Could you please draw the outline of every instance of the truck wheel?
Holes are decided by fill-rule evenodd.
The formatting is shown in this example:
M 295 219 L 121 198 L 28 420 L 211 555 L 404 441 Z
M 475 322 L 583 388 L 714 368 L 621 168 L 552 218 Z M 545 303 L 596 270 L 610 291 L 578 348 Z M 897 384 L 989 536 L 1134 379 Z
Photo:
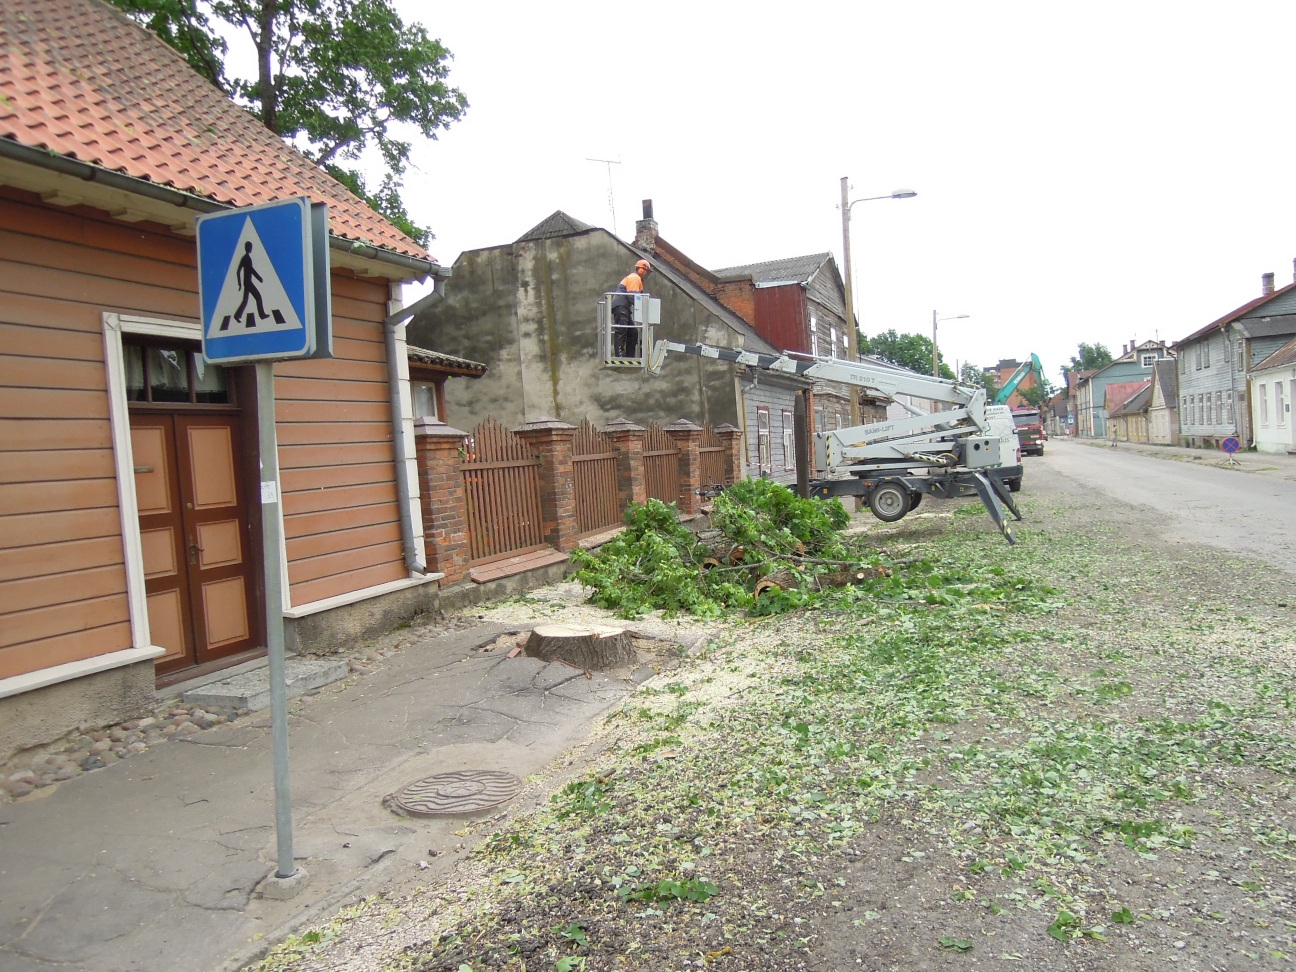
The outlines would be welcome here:
M 903 518 L 910 509 L 910 496 L 908 490 L 896 483 L 883 483 L 875 487 L 869 497 L 869 506 L 876 518 L 884 522 L 894 522 Z
M 911 512 L 919 506 L 923 498 L 923 493 L 916 491 L 910 492 L 910 504 L 909 511 Z
M 1019 477 L 1014 479 L 1006 480 L 1008 487 L 1011 492 L 1020 492 L 1022 485 L 1022 481 Z

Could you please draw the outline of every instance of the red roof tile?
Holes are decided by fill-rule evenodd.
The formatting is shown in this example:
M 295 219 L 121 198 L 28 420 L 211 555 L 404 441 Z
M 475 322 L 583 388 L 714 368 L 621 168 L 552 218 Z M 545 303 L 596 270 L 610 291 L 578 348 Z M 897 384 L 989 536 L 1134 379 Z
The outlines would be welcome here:
M 1131 382 L 1111 383 L 1105 386 L 1105 407 L 1109 413 L 1117 409 L 1131 399 L 1142 390 L 1150 384 L 1148 380 Z
M 300 195 L 329 203 L 332 234 L 428 260 L 428 253 L 189 67 L 183 58 L 159 39 L 101 0 L 3 0 L 0 4 L 0 136 L 229 205 L 252 205 Z

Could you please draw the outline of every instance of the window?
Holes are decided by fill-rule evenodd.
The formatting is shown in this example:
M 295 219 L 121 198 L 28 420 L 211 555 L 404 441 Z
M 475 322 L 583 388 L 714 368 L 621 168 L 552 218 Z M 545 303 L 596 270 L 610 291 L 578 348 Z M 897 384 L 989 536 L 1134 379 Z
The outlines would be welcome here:
M 1141 356 L 1141 367 L 1148 368 L 1154 367 L 1157 361 L 1157 352 L 1144 352 Z
M 1223 402 L 1223 395 L 1222 391 L 1216 391 L 1214 395 L 1214 403 L 1213 412 L 1215 424 L 1225 424 Z
M 123 345 L 127 400 L 131 402 L 166 404 L 229 404 L 231 400 L 226 371 L 223 367 L 206 363 L 199 351 L 178 347 L 147 346 L 133 343 Z
M 1202 367 L 1205 369 L 1209 369 L 1211 365 L 1210 356 L 1211 347 L 1209 339 L 1203 341 L 1202 346 L 1203 363 Z
M 1240 340 L 1236 347 L 1236 357 L 1235 370 L 1239 372 L 1245 372 L 1245 364 L 1244 345 Z
M 819 357 L 818 336 L 817 332 L 814 328 L 814 321 L 812 317 L 811 336 L 811 355 L 815 357 Z
M 427 418 L 434 420 L 438 419 L 436 388 L 435 383 L 419 381 L 410 381 L 414 419 Z
M 1195 346 L 1195 370 L 1202 370 L 1202 346 L 1200 343 Z
M 1258 385 L 1258 397 L 1260 408 L 1260 425 L 1267 427 L 1269 424 L 1268 393 L 1268 387 L 1264 382 Z
M 1205 419 L 1205 424 L 1210 425 L 1216 424 L 1215 419 L 1215 412 L 1213 399 L 1210 393 L 1204 393 L 1205 405 L 1204 409 Z
M 818 407 L 814 410 L 815 422 L 814 432 L 819 433 L 827 431 L 826 412 L 824 407 Z
M 835 429 L 839 430 L 843 428 L 843 417 L 841 413 L 837 413 L 834 417 L 835 423 Z
M 1276 425 L 1283 428 L 1286 424 L 1286 417 L 1284 397 L 1284 383 L 1281 379 L 1274 382 L 1275 414 Z
M 1181 400 L 1180 406 L 1181 422 L 1189 422 L 1189 413 L 1188 400 L 1185 395 Z
M 1225 396 L 1225 400 L 1227 404 L 1227 419 L 1225 420 L 1228 425 L 1235 425 L 1234 406 L 1234 397 L 1232 393 L 1227 393 Z
M 759 469 L 762 475 L 772 473 L 772 463 L 770 433 L 770 416 L 769 407 L 759 406 L 757 410 L 757 456 Z
M 839 333 L 837 327 L 833 327 L 830 329 L 831 333 L 831 339 L 830 356 L 834 358 L 838 357 L 838 347 Z
M 784 470 L 790 470 L 795 469 L 796 460 L 795 451 L 795 435 L 793 411 L 782 410 L 782 430 Z

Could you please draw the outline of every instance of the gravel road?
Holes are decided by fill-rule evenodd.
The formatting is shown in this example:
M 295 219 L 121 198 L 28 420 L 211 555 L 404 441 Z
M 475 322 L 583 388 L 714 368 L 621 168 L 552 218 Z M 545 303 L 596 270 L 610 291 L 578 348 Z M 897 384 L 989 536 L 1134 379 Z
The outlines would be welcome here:
M 1041 465 L 1081 484 L 1092 487 L 1126 503 L 1149 508 L 1167 517 L 1165 539 L 1181 543 L 1199 542 L 1254 558 L 1296 574 L 1296 481 L 1147 456 L 1127 450 L 1100 448 L 1051 439 L 1045 457 L 1026 459 L 1028 487 L 1031 467 Z

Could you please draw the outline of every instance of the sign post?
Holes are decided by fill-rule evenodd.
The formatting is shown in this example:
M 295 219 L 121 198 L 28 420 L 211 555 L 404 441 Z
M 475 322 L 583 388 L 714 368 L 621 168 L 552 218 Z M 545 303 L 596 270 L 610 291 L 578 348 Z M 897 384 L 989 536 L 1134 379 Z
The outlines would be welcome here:
M 282 524 L 275 413 L 273 361 L 332 356 L 331 295 L 326 205 L 301 198 L 198 216 L 197 235 L 203 357 L 206 361 L 225 365 L 255 363 L 256 375 L 266 633 L 270 683 L 277 867 L 261 885 L 263 895 L 273 898 L 290 898 L 307 885 L 309 875 L 294 863 L 283 619 Z
M 1227 453 L 1228 457 L 1228 463 L 1233 465 L 1242 466 L 1233 455 L 1240 450 L 1241 446 L 1240 440 L 1234 436 L 1230 436 L 1221 441 L 1221 449 Z

